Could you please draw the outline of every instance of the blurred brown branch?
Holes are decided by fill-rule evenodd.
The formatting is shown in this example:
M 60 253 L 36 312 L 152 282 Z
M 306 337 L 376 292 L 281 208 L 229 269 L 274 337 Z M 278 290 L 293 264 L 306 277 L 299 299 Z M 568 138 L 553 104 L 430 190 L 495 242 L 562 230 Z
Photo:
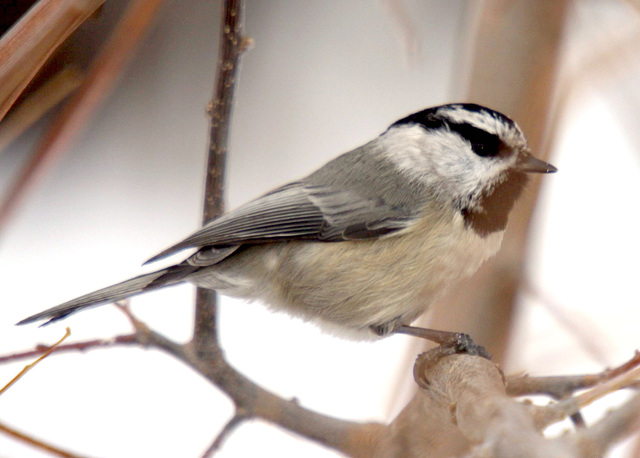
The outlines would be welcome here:
M 22 102 L 17 105 L 0 123 L 0 152 L 30 127 L 48 111 L 77 89 L 83 81 L 83 76 L 79 70 L 70 64 L 51 77 Z
M 0 40 L 0 121 L 3 118 L 27 85 L 57 47 L 81 24 L 94 13 L 105 0 L 39 0 Z
M 385 8 L 397 32 L 407 61 L 410 65 L 415 66 L 417 62 L 418 55 L 420 51 L 421 43 L 411 16 L 407 10 L 405 3 L 401 0 L 383 0 L 382 4 Z
M 544 294 L 537 288 L 533 285 L 525 281 L 522 286 L 522 291 L 527 293 L 536 299 L 536 303 L 546 310 L 553 319 L 569 333 L 576 340 L 577 344 L 599 364 L 604 365 L 608 362 L 603 346 L 606 341 L 606 336 L 603 331 L 587 317 L 575 310 L 569 310 L 561 304 Z
M 45 171 L 61 157 L 68 149 L 73 140 L 80 134 L 96 109 L 105 98 L 123 70 L 151 23 L 161 4 L 161 0 L 135 0 L 129 7 L 110 39 L 90 68 L 85 81 L 43 137 L 30 159 L 13 182 L 0 206 L 0 230 L 2 229 L 29 189 Z
M 485 2 L 469 29 L 478 31 L 468 36 L 467 62 L 461 62 L 459 74 L 466 74 L 466 81 L 460 81 L 457 97 L 491 107 L 515 119 L 526 134 L 532 151 L 546 161 L 550 153 L 547 127 L 552 116 L 552 98 L 557 70 L 557 60 L 565 24 L 568 0 L 532 2 L 525 0 L 505 0 L 498 2 Z M 515 304 L 522 283 L 531 217 L 534 211 L 540 181 L 536 178 L 528 187 L 526 195 L 516 205 L 511 214 L 500 252 L 473 276 L 437 305 L 429 319 L 429 327 L 466 332 L 478 343 L 489 349 L 497 361 L 502 362 L 506 353 Z

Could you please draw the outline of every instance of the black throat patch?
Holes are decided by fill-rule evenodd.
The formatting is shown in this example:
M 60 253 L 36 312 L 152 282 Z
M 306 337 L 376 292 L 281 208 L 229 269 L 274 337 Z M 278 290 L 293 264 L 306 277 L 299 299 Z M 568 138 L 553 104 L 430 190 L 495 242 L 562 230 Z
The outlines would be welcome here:
M 483 191 L 473 208 L 462 208 L 461 213 L 465 222 L 465 226 L 472 229 L 481 237 L 485 237 L 495 232 L 505 230 L 507 223 L 509 214 L 515 202 L 521 194 L 528 180 L 527 174 L 511 170 L 503 181 L 487 191 Z

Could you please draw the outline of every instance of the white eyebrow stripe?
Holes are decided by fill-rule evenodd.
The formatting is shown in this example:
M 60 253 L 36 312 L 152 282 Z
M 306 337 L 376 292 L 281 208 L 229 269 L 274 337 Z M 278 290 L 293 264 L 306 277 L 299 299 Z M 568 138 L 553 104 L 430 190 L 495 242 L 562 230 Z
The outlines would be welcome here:
M 508 123 L 492 115 L 487 111 L 470 111 L 465 109 L 461 106 L 454 105 L 445 107 L 438 110 L 438 114 L 447 118 L 452 122 L 461 124 L 466 123 L 470 124 L 476 127 L 497 135 L 511 147 L 519 149 L 526 149 L 527 147 L 524 135 L 516 123 Z

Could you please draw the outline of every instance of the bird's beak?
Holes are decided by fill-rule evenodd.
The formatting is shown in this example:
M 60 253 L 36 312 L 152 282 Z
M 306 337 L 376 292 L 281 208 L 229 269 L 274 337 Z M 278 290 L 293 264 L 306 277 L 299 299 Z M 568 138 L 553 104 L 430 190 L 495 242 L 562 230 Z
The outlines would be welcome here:
M 535 157 L 526 151 L 525 151 L 520 154 L 518 161 L 515 166 L 515 169 L 527 173 L 554 173 L 558 171 L 557 168 L 550 164 Z

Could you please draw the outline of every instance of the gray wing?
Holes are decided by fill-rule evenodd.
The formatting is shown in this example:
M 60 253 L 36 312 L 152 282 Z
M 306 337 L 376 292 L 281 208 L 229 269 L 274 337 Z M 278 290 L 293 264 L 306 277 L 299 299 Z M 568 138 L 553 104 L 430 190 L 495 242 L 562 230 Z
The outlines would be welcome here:
M 337 190 L 326 187 L 294 182 L 269 193 L 230 212 L 213 221 L 191 236 L 156 255 L 147 262 L 153 262 L 187 248 L 201 248 L 188 262 L 194 265 L 212 265 L 227 257 L 243 244 L 255 244 L 294 240 L 307 240 L 331 242 L 375 238 L 391 234 L 408 227 L 416 216 L 402 207 L 395 207 L 386 203 L 380 198 L 364 198 L 351 191 Z

